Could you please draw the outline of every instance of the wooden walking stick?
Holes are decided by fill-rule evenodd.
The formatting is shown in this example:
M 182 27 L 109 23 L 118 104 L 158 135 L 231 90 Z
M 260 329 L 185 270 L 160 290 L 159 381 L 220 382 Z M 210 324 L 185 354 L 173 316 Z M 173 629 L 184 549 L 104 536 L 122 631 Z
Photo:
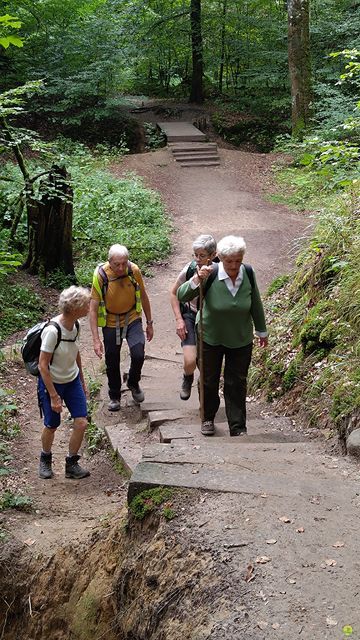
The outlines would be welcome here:
M 200 412 L 201 422 L 204 422 L 204 373 L 203 350 L 203 309 L 204 295 L 203 282 L 204 281 L 200 280 L 199 287 L 199 328 L 198 337 L 199 341 L 198 348 L 199 365 L 200 377 L 199 395 L 200 407 Z

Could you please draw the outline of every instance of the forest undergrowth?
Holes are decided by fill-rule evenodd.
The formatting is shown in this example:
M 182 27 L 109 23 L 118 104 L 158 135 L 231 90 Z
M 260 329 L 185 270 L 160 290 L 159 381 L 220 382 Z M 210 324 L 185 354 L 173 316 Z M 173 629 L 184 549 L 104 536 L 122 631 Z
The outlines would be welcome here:
M 266 309 L 271 331 L 271 348 L 265 356 L 255 361 L 251 377 L 251 387 L 259 389 L 266 398 L 277 403 L 289 412 L 300 412 L 310 425 L 324 430 L 327 436 L 338 434 L 343 442 L 350 431 L 359 426 L 360 408 L 360 369 L 359 365 L 360 345 L 360 239 L 359 148 L 356 140 L 346 146 L 348 153 L 339 153 L 339 145 L 313 137 L 291 148 L 293 160 L 287 168 L 274 168 L 278 191 L 269 198 L 294 208 L 312 211 L 311 233 L 297 243 L 298 257 L 292 273 L 280 277 L 271 284 L 266 297 Z

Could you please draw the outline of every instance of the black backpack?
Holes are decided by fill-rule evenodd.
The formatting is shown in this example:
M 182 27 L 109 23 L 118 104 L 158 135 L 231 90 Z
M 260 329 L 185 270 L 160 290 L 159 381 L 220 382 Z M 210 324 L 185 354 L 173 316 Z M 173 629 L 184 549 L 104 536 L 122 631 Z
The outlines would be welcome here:
M 67 340 L 62 338 L 61 329 L 58 323 L 52 320 L 48 320 L 38 323 L 29 329 L 23 341 L 21 348 L 21 353 L 26 369 L 31 375 L 38 376 L 39 374 L 38 364 L 39 360 L 41 345 L 41 336 L 43 331 L 47 326 L 52 325 L 56 327 L 57 331 L 57 341 L 54 350 L 56 350 L 62 340 L 68 342 L 75 342 L 79 331 L 79 324 L 78 320 L 75 321 L 75 325 L 77 330 L 77 334 L 73 340 Z

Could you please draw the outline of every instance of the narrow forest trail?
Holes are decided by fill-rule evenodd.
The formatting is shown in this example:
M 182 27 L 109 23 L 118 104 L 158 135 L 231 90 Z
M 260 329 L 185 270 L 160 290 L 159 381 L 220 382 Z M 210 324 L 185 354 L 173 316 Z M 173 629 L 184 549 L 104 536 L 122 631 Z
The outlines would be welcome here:
M 205 551 L 211 555 L 215 575 L 219 574 L 218 599 L 212 606 L 211 635 L 195 635 L 193 640 L 204 638 L 239 640 L 245 637 L 261 640 L 267 638 L 340 639 L 342 625 L 353 624 L 360 638 L 360 618 L 356 601 L 359 585 L 356 551 L 359 499 L 359 469 L 352 461 L 327 455 L 320 442 L 308 441 L 301 450 L 295 446 L 293 460 L 288 450 L 284 483 L 304 473 L 312 488 L 319 482 L 319 490 L 310 495 L 273 495 L 265 490 L 263 495 L 207 492 L 197 504 L 192 504 L 169 525 L 172 535 L 191 540 L 192 549 Z M 120 176 L 131 171 L 143 176 L 146 184 L 159 190 L 170 212 L 174 226 L 172 255 L 153 269 L 154 277 L 146 279 L 156 328 L 154 340 L 147 346 L 143 380 L 147 407 L 163 393 L 163 400 L 177 396 L 181 373 L 181 354 L 169 301 L 169 289 L 180 269 L 190 259 L 192 239 L 200 233 L 211 233 L 218 239 L 230 233 L 243 235 L 247 243 L 246 261 L 253 265 L 262 291 L 277 276 L 287 271 L 293 259 L 298 240 L 307 230 L 309 221 L 305 214 L 291 212 L 282 206 L 271 204 L 264 199 L 263 190 L 270 177 L 271 157 L 220 149 L 221 165 L 215 168 L 184 169 L 175 164 L 166 148 L 152 153 L 125 157 L 123 163 L 112 167 L 114 174 Z M 27 390 L 20 407 L 25 429 L 18 446 L 17 466 L 27 492 L 35 501 L 37 514 L 11 513 L 6 523 L 20 541 L 27 544 L 34 554 L 53 554 L 60 546 L 86 540 L 89 534 L 125 503 L 127 483 L 113 468 L 109 457 L 103 452 L 86 462 L 93 474 L 80 483 L 64 481 L 62 466 L 66 443 L 65 428 L 56 446 L 55 479 L 45 483 L 36 478 L 40 428 L 33 383 L 19 369 L 12 374 Z M 83 323 L 82 350 L 85 366 L 91 375 L 97 374 L 99 365 L 93 354 L 88 324 Z M 146 420 L 135 416 L 136 428 L 134 447 L 138 453 L 144 445 L 156 442 L 156 433 L 146 434 Z M 271 476 L 275 459 L 265 446 L 261 452 L 255 447 L 251 456 L 265 475 Z M 250 402 L 250 413 L 272 422 L 271 408 Z M 115 423 L 118 416 L 109 416 L 104 403 L 100 405 L 99 416 L 103 424 Z M 122 419 L 132 418 L 130 402 L 122 414 Z M 175 374 L 160 363 L 175 362 Z M 197 407 L 194 392 L 188 406 Z M 119 238 L 113 239 L 121 242 L 121 220 Z M 179 639 L 176 633 L 168 638 Z M 248 568 L 248 580 L 243 580 Z

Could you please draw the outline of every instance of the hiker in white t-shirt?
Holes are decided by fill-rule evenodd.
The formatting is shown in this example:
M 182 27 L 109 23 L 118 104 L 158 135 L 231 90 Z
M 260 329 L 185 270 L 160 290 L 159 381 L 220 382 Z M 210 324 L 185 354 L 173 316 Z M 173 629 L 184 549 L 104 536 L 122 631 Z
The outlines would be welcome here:
M 87 425 L 86 389 L 79 350 L 79 325 L 78 320 L 88 315 L 90 302 L 90 290 L 81 287 L 71 286 L 61 293 L 59 299 L 59 306 L 60 314 L 52 319 L 53 324 L 46 326 L 41 335 L 41 348 L 39 360 L 39 370 L 38 391 L 39 403 L 44 419 L 44 426 L 41 437 L 42 445 L 42 451 L 40 457 L 39 476 L 43 479 L 49 479 L 53 476 L 52 465 L 52 446 L 56 430 L 60 425 L 63 402 L 68 409 L 73 420 L 73 426 L 69 443 L 69 450 L 65 463 L 65 474 L 67 478 L 80 479 L 89 476 L 90 472 L 79 465 L 79 451 Z

